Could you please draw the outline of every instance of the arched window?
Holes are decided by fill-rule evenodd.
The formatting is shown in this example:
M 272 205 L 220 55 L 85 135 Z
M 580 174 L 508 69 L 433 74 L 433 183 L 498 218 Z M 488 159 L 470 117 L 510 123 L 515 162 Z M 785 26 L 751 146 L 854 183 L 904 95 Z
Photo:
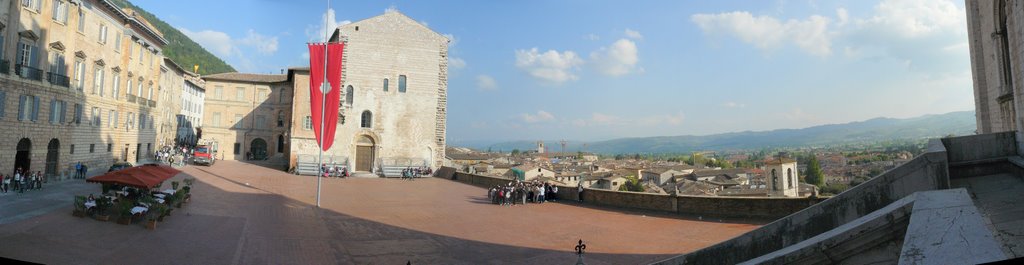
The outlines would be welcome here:
M 361 127 L 364 128 L 371 128 L 372 122 L 372 114 L 370 111 L 366 110 L 367 111 L 362 112 L 361 119 Z
M 777 185 L 778 180 L 777 173 L 775 169 L 772 169 L 771 173 L 772 181 L 772 190 L 778 190 Z
M 354 88 L 350 85 L 348 85 L 346 89 L 346 96 L 345 103 L 349 105 L 353 104 L 354 95 Z
M 793 188 L 793 184 L 794 182 L 792 173 L 792 169 L 790 168 L 788 169 L 787 170 L 787 176 L 789 181 L 788 186 L 789 189 Z

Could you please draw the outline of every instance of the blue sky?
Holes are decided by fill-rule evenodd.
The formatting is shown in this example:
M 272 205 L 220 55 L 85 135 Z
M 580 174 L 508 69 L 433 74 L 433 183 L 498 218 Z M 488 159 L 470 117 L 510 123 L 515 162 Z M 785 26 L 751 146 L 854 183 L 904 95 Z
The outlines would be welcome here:
M 179 29 L 242 72 L 278 73 L 280 69 L 307 64 L 304 43 L 322 35 L 324 21 L 337 25 L 378 15 L 391 7 L 454 39 L 450 47 L 448 141 L 565 139 L 574 140 L 601 140 L 610 138 L 714 133 L 804 127 L 885 117 L 901 118 L 974 109 L 964 5 L 962 1 L 919 0 L 841 1 L 332 1 L 332 12 L 326 12 L 326 1 L 282 1 L 260 0 L 238 1 L 133 1 Z

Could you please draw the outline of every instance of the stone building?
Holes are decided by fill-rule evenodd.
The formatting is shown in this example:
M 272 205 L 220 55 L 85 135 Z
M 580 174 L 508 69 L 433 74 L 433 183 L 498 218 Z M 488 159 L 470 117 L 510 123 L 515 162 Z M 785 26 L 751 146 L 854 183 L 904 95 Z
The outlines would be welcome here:
M 1024 92 L 1024 75 L 1020 74 L 1024 63 L 1024 33 L 1024 3 L 1017 1 L 996 0 L 992 1 L 966 0 L 969 43 L 974 86 L 977 129 L 979 134 L 1009 131 L 1016 131 L 1018 150 L 1024 151 L 1024 146 L 1019 139 L 1024 139 L 1021 133 L 1024 129 L 1024 117 L 1017 112 L 1024 109 L 1024 101 L 1021 97 Z
M 218 151 L 218 159 L 235 160 L 255 159 L 260 160 L 283 156 L 288 153 L 288 137 L 291 124 L 292 98 L 292 74 L 285 75 L 234 73 L 224 73 L 205 76 L 207 92 L 203 112 L 202 143 L 215 143 Z
M 202 124 L 205 99 L 205 80 L 201 79 L 198 74 L 189 71 L 178 65 L 169 59 L 165 59 L 161 71 L 161 87 L 166 88 L 161 90 L 161 97 L 171 99 L 166 101 L 167 109 L 161 108 L 161 114 L 168 117 L 162 117 L 161 132 L 162 137 L 160 141 L 162 145 L 178 145 L 193 146 L 197 143 Z
M 344 87 L 334 145 L 325 155 L 337 163 L 346 165 L 358 172 L 373 172 L 390 176 L 401 173 L 401 166 L 424 166 L 441 167 L 444 158 L 447 81 L 447 51 L 449 40 L 412 19 L 396 11 L 389 11 L 384 14 L 338 27 L 332 35 L 332 40 L 345 42 L 342 82 Z M 294 86 L 293 122 L 291 126 L 291 166 L 296 166 L 300 160 L 305 163 L 315 161 L 318 150 L 312 125 L 309 104 L 309 72 L 307 68 L 290 69 Z
M 766 179 L 769 196 L 774 196 L 795 197 L 799 195 L 799 181 L 797 165 L 797 161 L 789 158 L 780 157 L 766 161 Z
M 5 136 L 0 138 L 0 148 L 9 152 L 0 152 L 0 173 L 9 174 L 16 168 L 45 172 L 47 176 L 61 175 L 69 172 L 73 164 L 81 162 L 100 172 L 113 162 L 123 160 L 135 162 L 151 155 L 157 137 L 154 125 L 157 89 L 163 56 L 160 49 L 168 42 L 150 24 L 131 10 L 122 10 L 107 0 L 64 1 L 24 0 L 20 1 L 0 1 L 0 50 L 4 59 L 0 63 L 0 127 L 5 128 Z

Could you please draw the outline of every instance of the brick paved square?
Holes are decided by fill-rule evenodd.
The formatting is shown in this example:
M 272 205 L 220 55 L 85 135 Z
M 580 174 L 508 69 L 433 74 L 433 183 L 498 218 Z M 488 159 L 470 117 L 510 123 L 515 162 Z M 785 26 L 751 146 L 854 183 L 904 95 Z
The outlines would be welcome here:
M 0 220 L 12 220 L 0 225 L 0 256 L 49 264 L 108 264 L 112 263 L 183 264 L 392 264 L 410 261 L 414 264 L 562 264 L 575 262 L 574 246 L 581 237 L 587 245 L 588 264 L 634 264 L 651 262 L 711 245 L 756 228 L 757 224 L 705 222 L 646 212 L 637 212 L 581 206 L 574 203 L 553 203 L 506 207 L 487 204 L 485 189 L 446 180 L 429 178 L 406 181 L 391 179 L 323 179 L 321 209 L 315 207 L 316 178 L 292 175 L 261 166 L 232 161 L 222 161 L 211 167 L 186 167 L 175 180 L 190 176 L 197 178 L 191 203 L 177 210 L 153 231 L 145 229 L 141 224 L 125 225 L 73 217 L 70 193 L 99 193 L 99 184 L 69 183 L 52 186 L 54 191 L 67 190 L 61 195 L 29 194 L 19 200 L 22 209 L 55 205 L 49 212 L 15 218 L 7 215 L 26 215 L 22 212 L 3 211 L 4 207 L 15 207 L 9 196 L 0 197 Z M 35 202 L 29 196 L 47 197 Z

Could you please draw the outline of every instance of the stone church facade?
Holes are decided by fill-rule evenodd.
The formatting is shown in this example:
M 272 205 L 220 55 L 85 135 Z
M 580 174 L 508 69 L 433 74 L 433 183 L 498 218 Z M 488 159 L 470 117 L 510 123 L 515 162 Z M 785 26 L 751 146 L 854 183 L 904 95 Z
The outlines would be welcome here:
M 1022 74 L 1024 63 L 1024 2 L 1003 0 L 967 0 L 966 3 L 971 66 L 973 75 L 977 128 L 977 133 L 989 133 L 1011 131 L 1016 131 L 1018 140 L 1017 147 L 1018 151 L 1024 151 L 1024 145 L 1020 141 L 1024 136 L 1024 115 L 1019 114 L 1024 108 L 1024 74 Z
M 348 166 L 354 171 L 381 173 L 381 168 L 401 166 L 422 166 L 441 167 L 444 158 L 447 87 L 447 51 L 449 39 L 397 11 L 389 11 L 384 14 L 336 28 L 331 40 L 345 42 L 342 78 L 343 87 L 338 125 L 333 146 L 325 155 L 327 161 Z M 300 161 L 316 160 L 318 149 L 312 128 L 309 101 L 309 68 L 296 68 L 289 71 L 293 81 L 294 91 L 290 140 L 290 163 L 293 168 Z

